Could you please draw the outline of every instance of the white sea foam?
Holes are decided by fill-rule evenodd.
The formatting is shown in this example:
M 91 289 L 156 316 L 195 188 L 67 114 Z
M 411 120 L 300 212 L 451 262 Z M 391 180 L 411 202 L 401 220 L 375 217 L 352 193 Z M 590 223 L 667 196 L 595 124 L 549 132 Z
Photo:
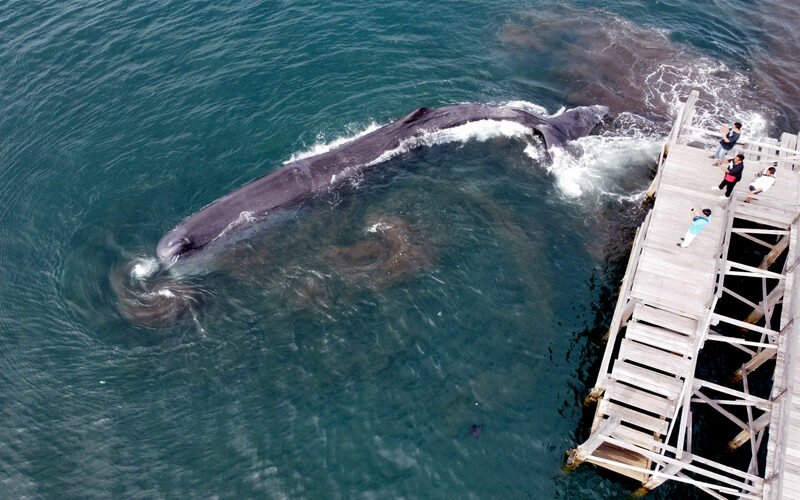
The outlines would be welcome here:
M 145 279 L 155 274 L 159 268 L 159 264 L 157 259 L 150 257 L 152 258 L 138 258 L 132 267 L 130 273 L 131 277 L 138 280 Z
M 703 57 L 694 57 L 687 55 L 683 64 L 662 63 L 645 77 L 645 101 L 648 108 L 657 109 L 666 104 L 670 110 L 672 117 L 676 117 L 682 104 L 693 90 L 698 90 L 700 95 L 692 122 L 694 127 L 716 132 L 721 125 L 729 125 L 736 120 L 744 124 L 742 138 L 743 142 L 747 137 L 754 139 L 763 137 L 767 130 L 768 120 L 762 113 L 751 109 L 753 101 L 752 90 L 749 76 L 728 67 L 722 62 Z M 695 134 L 695 138 L 701 138 L 702 134 Z
M 379 231 L 383 231 L 392 227 L 392 225 L 384 222 L 379 222 L 377 223 L 372 225 L 368 227 L 366 231 L 369 233 L 375 233 Z
M 233 221 L 216 237 L 213 239 L 215 240 L 222 236 L 226 234 L 231 230 L 243 224 L 252 224 L 256 222 L 255 212 L 249 211 L 242 211 L 237 218 Z
M 381 163 L 421 146 L 429 147 L 435 145 L 453 142 L 460 142 L 465 143 L 471 140 L 482 142 L 501 136 L 522 138 L 531 136 L 531 129 L 513 121 L 501 120 L 478 120 L 447 129 L 429 131 L 419 136 L 410 138 L 404 141 L 396 148 L 384 152 L 368 165 L 373 165 Z
M 522 109 L 536 115 L 541 116 L 548 116 L 548 111 L 543 107 L 534 103 L 526 101 L 518 100 L 505 102 L 503 105 L 514 108 Z M 562 108 L 559 113 L 555 114 L 560 114 L 564 108 Z
M 283 164 L 287 164 L 302 159 L 325 153 L 379 129 L 382 126 L 373 122 L 364 129 L 349 135 L 337 138 L 331 141 L 325 142 L 324 137 L 317 137 L 318 141 L 308 149 L 294 154 Z M 352 129 L 356 126 L 352 125 L 348 127 Z
M 576 198 L 588 192 L 603 193 L 622 198 L 630 196 L 630 192 L 621 191 L 620 178 L 632 174 L 633 167 L 654 163 L 663 141 L 659 138 L 616 136 L 607 135 L 601 136 L 596 135 L 584 137 L 572 142 L 569 148 L 552 148 L 550 152 L 552 161 L 547 168 L 555 176 L 557 186 L 562 194 L 568 197 Z
M 635 165 L 649 164 L 653 162 L 663 141 L 662 126 L 633 113 L 621 113 L 615 121 L 614 130 L 608 131 L 602 136 L 588 136 L 572 142 L 566 148 L 556 147 L 549 151 L 552 162 L 547 161 L 548 154 L 542 142 L 531 129 L 516 122 L 505 120 L 481 120 L 442 130 L 432 130 L 405 140 L 395 148 L 384 152 L 366 165 L 353 165 L 331 180 L 331 185 L 347 179 L 356 188 L 363 178 L 363 168 L 379 164 L 420 147 L 429 147 L 446 143 L 476 141 L 483 142 L 500 137 L 516 138 L 527 142 L 523 152 L 534 164 L 545 163 L 549 172 L 555 177 L 557 187 L 565 198 L 576 198 L 590 192 L 622 198 L 641 195 L 638 193 L 621 192 L 616 181 Z M 289 161 L 305 158 L 332 150 L 378 129 L 380 125 L 372 123 L 363 130 L 327 143 L 318 143 L 308 150 L 294 155 Z M 556 116 L 567 110 L 563 108 L 550 115 L 546 109 L 536 104 L 520 100 L 501 104 L 525 110 L 540 116 Z M 378 231 L 380 227 L 370 227 L 368 231 Z M 242 223 L 241 218 L 235 224 Z

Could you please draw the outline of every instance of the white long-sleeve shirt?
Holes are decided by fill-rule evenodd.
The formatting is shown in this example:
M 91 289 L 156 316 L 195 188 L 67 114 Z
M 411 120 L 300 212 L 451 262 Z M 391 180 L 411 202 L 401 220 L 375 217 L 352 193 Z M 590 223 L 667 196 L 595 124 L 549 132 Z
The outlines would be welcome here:
M 776 180 L 774 176 L 765 172 L 759 177 L 758 177 L 751 182 L 752 191 L 762 190 L 759 192 L 764 192 L 773 186 Z

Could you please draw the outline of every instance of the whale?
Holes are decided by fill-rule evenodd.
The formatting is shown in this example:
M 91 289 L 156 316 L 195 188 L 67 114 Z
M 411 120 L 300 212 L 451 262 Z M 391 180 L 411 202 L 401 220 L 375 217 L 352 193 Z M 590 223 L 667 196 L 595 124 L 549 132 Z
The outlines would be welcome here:
M 476 103 L 468 103 L 435 108 L 421 107 L 404 117 L 320 154 L 291 161 L 221 197 L 188 217 L 164 235 L 158 243 L 156 251 L 160 261 L 167 266 L 218 246 L 279 211 L 296 206 L 320 193 L 329 192 L 354 175 L 381 164 L 404 145 L 413 145 L 428 133 L 442 131 L 483 120 L 516 122 L 541 137 L 547 150 L 589 134 L 608 112 L 608 108 L 600 105 L 578 107 L 550 117 L 542 117 L 516 106 Z

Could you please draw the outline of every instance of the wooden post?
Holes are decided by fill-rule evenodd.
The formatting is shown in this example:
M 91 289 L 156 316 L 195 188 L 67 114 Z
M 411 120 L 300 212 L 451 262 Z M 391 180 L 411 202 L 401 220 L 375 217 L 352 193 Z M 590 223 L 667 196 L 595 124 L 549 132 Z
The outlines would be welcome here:
M 651 477 L 642 487 L 645 491 L 649 491 L 655 488 L 660 485 L 668 479 L 668 477 L 660 476 L 658 477 Z M 666 466 L 662 471 L 662 473 L 669 476 L 673 476 L 683 469 L 684 464 L 680 462 L 673 462 Z M 678 459 L 683 461 L 683 458 Z
M 759 267 L 761 269 L 768 269 L 783 252 L 788 246 L 789 242 L 789 235 L 783 235 L 773 248 L 763 260 Z
M 596 432 L 592 433 L 586 441 L 575 449 L 567 450 L 567 461 L 565 467 L 568 470 L 572 470 L 582 463 L 589 456 L 613 433 L 620 424 L 621 419 L 617 414 L 606 419 L 598 428 Z
M 777 353 L 777 349 L 764 349 L 751 358 L 748 362 L 744 363 L 734 374 L 730 381 L 735 383 L 741 381 L 745 370 L 749 374 L 767 361 L 775 357 Z
M 749 430 L 743 430 L 729 442 L 728 447 L 730 451 L 736 450 L 742 445 L 750 440 L 751 436 Z M 771 412 L 766 412 L 753 422 L 753 428 L 754 432 L 759 432 L 764 429 L 770 424 Z
M 764 317 L 765 304 L 767 309 L 773 309 L 779 300 L 783 297 L 785 286 L 784 280 L 781 280 L 775 288 L 769 293 L 764 301 L 760 302 L 756 308 L 749 314 L 745 320 L 746 323 L 754 324 Z
M 605 388 L 601 387 L 595 387 L 585 399 L 583 405 L 587 406 L 597 402 L 601 398 L 605 391 Z
M 657 163 L 656 167 L 657 169 L 656 174 L 647 191 L 645 197 L 645 201 L 649 201 L 655 198 L 660 179 L 660 175 L 663 164 L 666 159 L 668 155 L 670 145 L 669 138 L 662 148 L 661 155 Z

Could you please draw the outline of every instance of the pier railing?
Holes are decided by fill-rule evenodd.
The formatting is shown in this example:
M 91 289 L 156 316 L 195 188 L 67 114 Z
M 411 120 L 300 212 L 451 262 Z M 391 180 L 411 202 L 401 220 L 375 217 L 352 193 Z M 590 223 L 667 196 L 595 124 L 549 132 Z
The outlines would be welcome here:
M 693 90 L 687 99 L 679 108 L 678 113 L 658 158 L 656 175 L 647 194 L 647 198 L 652 198 L 659 186 L 663 169 L 663 165 L 668 156 L 670 147 L 674 144 L 679 144 L 682 137 L 688 129 L 694 114 L 695 106 L 699 96 L 698 90 Z
M 760 141 L 744 139 L 737 142 L 735 148 L 743 153 L 751 165 L 755 161 L 758 165 L 784 167 L 792 171 L 800 171 L 800 155 L 797 150 L 798 140 L 798 135 L 783 133 L 779 142 L 775 139 L 767 139 Z M 700 135 L 697 140 L 705 145 L 715 145 L 722 136 L 720 132 L 711 131 L 701 128 L 688 126 L 686 130 Z
M 641 226 L 637 229 L 627 267 L 622 280 L 622 287 L 619 293 L 619 298 L 612 319 L 607 336 L 607 346 L 615 346 L 623 322 L 631 313 L 635 304 L 629 297 L 634 278 L 643 247 L 642 243 L 650 226 L 651 212 L 648 212 Z M 607 348 L 604 353 L 597 379 L 589 399 L 595 399 L 601 395 L 607 387 L 609 380 L 609 367 L 613 353 L 613 349 Z

